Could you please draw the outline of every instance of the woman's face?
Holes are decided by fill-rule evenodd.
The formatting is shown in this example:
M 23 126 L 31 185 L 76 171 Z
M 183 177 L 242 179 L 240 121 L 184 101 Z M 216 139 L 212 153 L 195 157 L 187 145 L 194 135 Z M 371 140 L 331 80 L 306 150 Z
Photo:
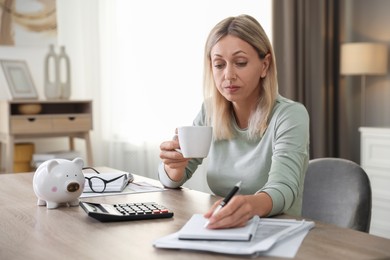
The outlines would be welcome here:
M 220 93 L 228 100 L 234 103 L 240 104 L 252 104 L 257 103 L 260 95 L 260 79 L 265 77 L 269 66 L 269 54 L 262 61 L 259 57 L 257 52 L 251 45 L 237 37 L 229 35 L 227 35 L 214 45 L 211 51 L 211 61 L 213 74 L 215 83 Z

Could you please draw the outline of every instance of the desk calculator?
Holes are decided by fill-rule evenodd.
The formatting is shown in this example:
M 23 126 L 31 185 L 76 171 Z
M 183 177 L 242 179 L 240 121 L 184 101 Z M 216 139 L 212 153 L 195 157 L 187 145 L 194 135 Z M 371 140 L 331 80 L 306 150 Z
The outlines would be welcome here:
M 140 203 L 109 204 L 102 204 L 86 202 L 80 202 L 80 205 L 90 217 L 92 217 L 102 222 L 124 221 L 137 220 L 153 219 L 164 218 L 169 218 L 173 217 L 173 212 L 169 210 L 165 207 L 154 202 Z

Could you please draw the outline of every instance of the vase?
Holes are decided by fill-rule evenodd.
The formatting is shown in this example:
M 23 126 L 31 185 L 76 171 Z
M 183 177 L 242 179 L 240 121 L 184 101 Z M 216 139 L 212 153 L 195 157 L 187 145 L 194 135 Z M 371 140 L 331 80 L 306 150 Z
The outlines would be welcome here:
M 49 47 L 49 52 L 46 54 L 45 59 L 45 65 L 44 76 L 45 80 L 44 87 L 44 92 L 46 99 L 59 99 L 61 95 L 61 90 L 59 85 L 58 70 L 59 72 L 58 63 L 58 57 L 54 49 L 54 45 L 51 44 Z
M 71 78 L 70 61 L 69 57 L 66 53 L 65 49 L 65 45 L 60 47 L 60 52 L 58 56 L 59 72 L 59 87 L 61 91 L 61 99 L 69 99 L 71 94 Z

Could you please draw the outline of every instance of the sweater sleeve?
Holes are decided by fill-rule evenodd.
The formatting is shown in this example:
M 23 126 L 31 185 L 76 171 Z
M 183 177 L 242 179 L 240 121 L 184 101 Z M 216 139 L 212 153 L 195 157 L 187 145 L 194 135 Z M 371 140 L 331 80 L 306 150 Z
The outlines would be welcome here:
M 271 196 L 273 203 L 273 207 L 270 216 L 282 213 L 287 211 L 291 208 L 293 204 L 299 204 L 300 207 L 303 188 L 303 183 L 308 163 L 309 137 L 309 117 L 307 111 L 304 106 L 298 103 L 292 103 L 294 105 L 286 106 L 279 111 L 274 116 L 273 125 L 269 127 L 274 131 L 273 136 L 273 149 L 272 162 L 267 183 L 257 192 L 265 192 Z M 301 212 L 288 212 L 298 216 Z
M 177 182 L 176 182 L 169 178 L 169 177 L 164 168 L 164 164 L 161 162 L 158 168 L 158 176 L 161 183 L 164 187 L 171 188 L 177 188 L 181 186 L 186 180 L 184 175 L 184 177 L 181 181 Z

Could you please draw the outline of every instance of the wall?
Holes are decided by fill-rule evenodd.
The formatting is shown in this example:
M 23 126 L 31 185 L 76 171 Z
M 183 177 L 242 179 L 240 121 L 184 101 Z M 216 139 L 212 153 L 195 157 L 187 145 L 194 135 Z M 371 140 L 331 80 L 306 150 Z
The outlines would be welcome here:
M 344 150 L 348 157 L 357 162 L 360 162 L 360 134 L 358 130 L 359 126 L 390 127 L 390 74 L 388 69 L 387 75 L 381 76 L 367 76 L 366 81 L 366 104 L 365 123 L 360 122 L 360 103 L 361 98 L 360 94 L 361 78 L 358 76 L 341 76 L 341 85 L 340 93 L 342 100 L 340 105 L 345 114 L 341 115 L 340 120 L 341 127 L 340 138 Z M 390 54 L 390 17 L 388 13 L 390 9 L 390 1 L 384 0 L 375 0 L 371 1 L 361 0 L 346 0 L 342 2 L 341 18 L 343 22 L 341 29 L 342 36 L 341 42 L 378 42 L 388 44 Z
M 94 99 L 94 130 L 92 134 L 95 161 L 102 165 L 107 163 L 107 156 L 104 152 L 106 149 L 105 144 L 101 142 L 100 117 L 100 99 L 98 74 L 100 74 L 99 61 L 99 50 L 98 15 L 100 11 L 98 1 L 92 0 L 57 0 L 58 24 L 58 45 L 65 45 L 72 62 L 72 98 L 83 99 Z M 346 42 L 356 42 L 365 41 L 384 42 L 390 45 L 390 17 L 387 13 L 390 8 L 390 1 L 384 0 L 343 0 L 342 5 L 341 16 L 344 21 L 340 29 L 343 35 L 341 41 Z M 360 77 L 341 76 L 340 94 L 342 101 L 340 105 L 343 113 L 340 117 L 341 128 L 340 133 L 341 146 L 346 157 L 358 162 L 360 161 L 360 134 L 358 130 L 360 123 Z M 390 127 L 390 73 L 384 76 L 373 76 L 367 77 L 366 100 L 366 126 Z M 36 47 L 8 47 L 0 46 L 0 59 L 23 59 L 27 62 L 40 97 L 44 99 L 43 90 L 43 68 L 44 56 L 48 50 L 48 46 Z M 67 145 L 67 141 L 62 139 L 48 140 L 40 140 L 35 143 L 38 151 L 50 150 Z M 0 72 L 0 99 L 8 99 L 4 75 Z M 76 147 L 84 152 L 83 143 L 76 142 Z
M 167 1 L 153 0 L 145 2 L 121 1 L 108 0 L 102 10 L 109 11 L 103 14 L 102 19 L 107 18 L 101 31 L 102 63 L 105 67 L 102 74 L 106 80 L 102 78 L 102 103 L 104 110 L 101 115 L 105 123 L 102 127 L 105 134 L 103 139 L 110 143 L 109 150 L 109 166 L 157 179 L 156 169 L 160 161 L 159 155 L 160 151 L 159 147 L 162 141 L 171 139 L 177 126 L 190 124 L 198 112 L 202 101 L 202 78 L 204 42 L 210 29 L 219 21 L 228 16 L 244 13 L 249 13 L 261 21 L 267 32 L 271 31 L 271 0 L 258 1 L 244 0 L 237 4 L 237 0 L 191 0 L 186 4 L 181 0 L 171 0 Z M 204 190 L 206 176 L 204 164 L 185 185 L 194 189 Z M 202 14 L 201 20 L 198 14 Z
M 112 86 L 116 85 L 122 88 L 128 88 L 128 84 L 108 84 L 109 88 L 101 89 L 102 82 L 106 81 L 107 73 L 99 73 L 112 70 L 113 66 L 103 70 L 99 67 L 101 63 L 107 64 L 104 56 L 101 56 L 101 49 L 105 49 L 105 43 L 111 41 L 110 36 L 104 36 L 101 32 L 107 30 L 107 35 L 117 33 L 119 26 L 110 24 L 99 19 L 108 11 L 115 6 L 111 0 L 57 0 L 58 24 L 58 45 L 65 45 L 72 62 L 72 99 L 92 99 L 94 107 L 94 129 L 92 133 L 92 146 L 95 166 L 104 165 L 115 167 L 111 162 L 116 160 L 129 162 L 129 158 L 136 158 L 137 167 L 135 173 L 146 175 L 141 162 L 145 162 L 144 150 L 138 149 L 128 150 L 121 154 L 109 152 L 109 144 L 103 138 L 103 131 L 108 132 L 103 128 L 110 128 L 114 113 L 107 109 L 102 110 L 101 98 L 112 92 Z M 221 15 L 221 11 L 228 5 L 236 12 L 247 8 L 254 12 L 259 9 L 259 16 L 270 23 L 264 23 L 266 31 L 271 32 L 270 25 L 271 19 L 260 13 L 265 12 L 270 13 L 270 1 L 253 3 L 261 6 L 256 8 L 249 8 L 243 0 L 237 8 L 235 1 L 216 1 L 211 4 L 204 0 L 201 6 L 199 1 L 193 1 L 191 5 L 198 6 L 197 10 L 190 9 L 196 18 L 188 18 L 184 12 L 180 15 L 195 27 L 199 28 L 198 19 L 201 7 L 208 9 L 203 12 L 214 16 L 216 20 Z M 0 57 L 5 56 L 12 58 L 21 58 L 26 59 L 30 67 L 34 69 L 33 76 L 39 92 L 40 98 L 44 99 L 43 90 L 43 68 L 44 56 L 48 49 L 46 45 L 38 50 L 30 48 L 23 49 L 19 47 L 0 47 Z M 131 12 L 138 12 L 147 17 L 148 21 L 143 20 L 143 16 L 140 18 L 141 22 L 136 21 L 136 27 L 147 24 L 152 29 L 156 19 L 163 19 L 168 12 L 159 9 L 178 10 L 171 7 L 175 1 L 171 1 L 166 4 L 161 4 L 161 8 L 153 10 L 159 14 L 157 18 L 141 8 L 132 8 Z M 35 140 L 37 151 L 43 151 L 58 150 L 58 147 L 66 147 L 68 141 L 63 138 L 52 140 Z M 199 179 L 205 174 L 197 174 L 188 184 L 193 188 L 208 191 L 204 179 Z M 149 174 L 156 178 L 155 170 L 158 164 L 149 164 L 153 169 Z M 76 149 L 85 153 L 83 143 L 76 143 Z M 165 77 L 170 77 L 172 73 L 168 71 L 161 74 Z M 158 154 L 152 154 L 147 157 L 157 158 L 159 162 Z M 165 31 L 161 30 L 162 36 L 167 37 Z M 4 84 L 0 82 L 0 88 L 4 88 Z M 141 153 L 143 159 L 137 159 Z M 204 170 L 205 166 L 201 166 L 200 171 Z M 224 2 L 224 8 L 219 5 Z M 102 116 L 107 120 L 101 121 Z M 189 9 L 186 4 L 184 10 Z M 112 129 L 119 126 L 112 125 Z M 128 9 L 124 8 L 126 15 Z M 133 82 L 134 76 L 129 80 Z M 246 0 L 247 4 L 252 0 Z M 117 167 L 126 170 L 130 170 L 125 168 Z M 139 121 L 134 123 L 140 125 Z M 114 138 L 110 136 L 105 139 Z M 201 56 L 202 51 L 198 50 Z M 131 34 L 126 30 L 125 33 Z
M 99 75 L 99 68 L 98 55 L 99 51 L 98 18 L 99 11 L 98 6 L 98 1 L 92 0 L 57 0 L 57 9 L 58 37 L 57 44 L 65 46 L 71 61 L 71 69 L 72 99 L 93 99 L 94 118 L 93 119 L 94 129 L 91 135 L 92 143 L 94 144 L 98 143 L 100 132 L 99 128 L 100 122 L 99 116 L 100 112 L 99 105 L 99 81 L 97 75 Z M 0 46 L 0 59 L 18 59 L 26 61 L 31 72 L 40 99 L 45 99 L 43 86 L 44 82 L 44 57 L 48 50 L 48 46 L 30 47 L 22 47 Z M 50 138 L 44 139 L 33 140 L 36 146 L 36 151 L 39 152 L 67 149 L 68 141 L 64 138 Z M 9 99 L 8 90 L 2 70 L 0 70 L 0 99 Z M 105 149 L 96 149 L 102 145 L 93 146 L 94 160 L 100 162 L 102 166 L 105 164 L 104 155 L 100 152 Z M 84 157 L 85 155 L 84 141 L 76 140 L 76 149 L 80 151 Z

